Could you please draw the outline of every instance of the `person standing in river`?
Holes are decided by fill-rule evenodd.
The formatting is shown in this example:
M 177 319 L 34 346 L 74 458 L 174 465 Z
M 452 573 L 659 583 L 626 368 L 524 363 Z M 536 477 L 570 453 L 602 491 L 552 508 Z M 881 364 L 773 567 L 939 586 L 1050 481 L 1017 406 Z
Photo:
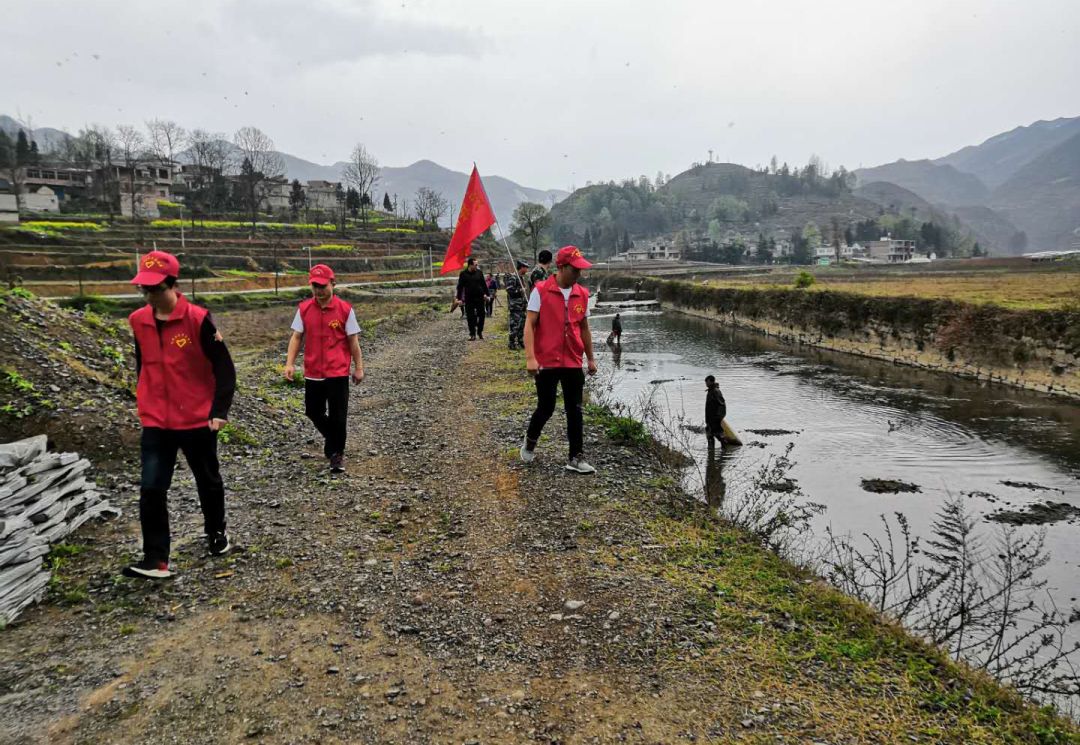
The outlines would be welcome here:
M 713 375 L 709 375 L 705 379 L 707 390 L 705 406 L 705 418 L 707 442 L 710 450 L 714 448 L 714 440 L 723 443 L 723 421 L 726 416 L 726 402 L 719 388 Z
M 586 356 L 588 375 L 594 375 L 597 371 L 588 319 L 589 291 L 577 283 L 582 270 L 592 267 L 576 246 L 566 246 L 559 250 L 556 260 L 557 273 L 533 288 L 528 304 L 524 335 L 527 372 L 534 377 L 537 393 L 537 406 L 531 418 L 520 452 L 521 460 L 529 464 L 534 460 L 536 447 L 544 426 L 554 412 L 558 386 L 562 387 L 567 424 L 569 456 L 565 469 L 583 474 L 595 473 L 595 468 L 583 459 L 583 418 L 582 401 L 585 377 L 582 367 L 582 355 Z
M 226 532 L 224 488 L 217 455 L 217 434 L 226 423 L 235 390 L 235 368 L 228 350 L 207 309 L 191 304 L 175 287 L 180 270 L 178 259 L 164 251 L 151 251 L 140 259 L 136 276 L 131 280 L 145 295 L 148 303 L 128 316 L 134 337 L 137 378 L 136 401 L 141 426 L 141 472 L 139 512 L 143 544 L 143 559 L 123 569 L 125 577 L 159 579 L 170 578 L 170 536 L 167 495 L 175 469 L 178 451 L 182 451 L 195 479 L 210 555 L 221 556 L 232 548 Z
M 295 363 L 303 340 L 304 357 L 305 411 L 324 439 L 324 452 L 332 473 L 343 473 L 347 426 L 350 368 L 353 362 L 352 381 L 356 385 L 364 380 L 364 368 L 359 339 L 360 329 L 352 305 L 334 294 L 334 271 L 324 264 L 316 264 L 308 274 L 313 297 L 300 303 L 291 326 L 292 334 L 289 341 L 284 372 L 285 379 L 292 381 L 295 374 Z
M 611 322 L 611 331 L 607 341 L 608 345 L 621 345 L 621 340 L 622 326 L 619 312 L 618 314 L 617 312 Z
M 524 287 L 524 276 L 528 268 L 528 264 L 520 259 L 515 262 L 517 271 L 516 275 L 507 279 L 505 283 L 509 318 L 508 323 L 508 349 L 513 350 L 519 348 L 524 350 L 524 330 L 527 307 L 527 299 Z
M 464 304 L 469 331 L 469 340 L 473 341 L 477 339 L 483 340 L 483 334 L 485 318 L 485 305 L 488 299 L 488 286 L 482 271 L 478 267 L 475 257 L 468 257 L 466 269 L 459 274 L 457 289 L 457 295 Z

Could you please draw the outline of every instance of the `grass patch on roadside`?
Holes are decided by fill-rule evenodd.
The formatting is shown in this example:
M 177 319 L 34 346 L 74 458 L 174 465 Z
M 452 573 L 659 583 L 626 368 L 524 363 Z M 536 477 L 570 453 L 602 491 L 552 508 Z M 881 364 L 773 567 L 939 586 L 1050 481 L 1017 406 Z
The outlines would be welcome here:
M 715 624 L 715 637 L 703 646 L 703 658 L 692 663 L 708 675 L 724 676 L 733 663 L 729 651 L 739 649 L 737 664 L 752 672 L 755 688 L 770 690 L 775 698 L 805 698 L 808 693 L 824 686 L 830 694 L 826 703 L 818 699 L 814 712 L 815 734 L 827 740 L 852 732 L 872 733 L 883 741 L 898 741 L 910 733 L 939 742 L 1076 743 L 1076 733 L 1050 711 L 1024 704 L 1018 696 L 979 674 L 948 660 L 943 654 L 876 616 L 871 610 L 756 544 L 749 536 L 698 511 L 689 515 L 643 516 L 655 541 L 664 547 L 658 575 L 688 594 L 691 611 L 703 623 Z

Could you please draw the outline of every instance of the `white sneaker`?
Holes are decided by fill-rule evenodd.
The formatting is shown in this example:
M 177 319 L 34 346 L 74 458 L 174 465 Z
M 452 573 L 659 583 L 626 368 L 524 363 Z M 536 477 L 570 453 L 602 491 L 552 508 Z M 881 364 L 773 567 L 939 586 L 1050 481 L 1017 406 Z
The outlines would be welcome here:
M 526 463 L 531 463 L 535 458 L 535 450 L 528 447 L 528 440 L 526 436 L 524 440 L 519 452 L 521 460 Z
M 569 460 L 565 467 L 568 470 L 583 474 L 592 474 L 596 472 L 596 469 L 579 456 Z

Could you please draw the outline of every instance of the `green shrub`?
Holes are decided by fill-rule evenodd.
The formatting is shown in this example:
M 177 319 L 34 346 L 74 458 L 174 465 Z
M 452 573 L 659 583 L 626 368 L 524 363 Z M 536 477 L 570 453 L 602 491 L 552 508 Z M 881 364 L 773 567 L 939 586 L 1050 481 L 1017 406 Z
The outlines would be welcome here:
M 810 273 L 804 270 L 805 271 L 800 271 L 795 280 L 795 286 L 798 288 L 807 288 L 813 285 L 816 281 L 814 276 Z

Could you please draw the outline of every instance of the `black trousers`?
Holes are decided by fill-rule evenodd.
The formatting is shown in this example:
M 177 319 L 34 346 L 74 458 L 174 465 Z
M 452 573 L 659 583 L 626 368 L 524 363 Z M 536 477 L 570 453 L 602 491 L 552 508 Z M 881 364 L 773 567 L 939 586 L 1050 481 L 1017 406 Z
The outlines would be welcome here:
M 349 388 L 349 377 L 331 377 L 320 381 L 305 380 L 305 414 L 314 424 L 324 439 L 324 453 L 326 457 L 344 453 L 346 440 Z
M 195 478 L 206 534 L 225 531 L 224 489 L 217 456 L 217 433 L 206 427 L 189 430 L 169 430 L 149 427 L 142 430 L 141 445 L 141 489 L 139 506 L 144 556 L 152 560 L 168 561 L 170 552 L 170 536 L 167 495 L 175 469 L 178 451 L 182 451 Z
M 583 418 L 582 401 L 585 378 L 583 368 L 577 368 L 549 368 L 540 370 L 535 378 L 538 402 L 537 407 L 532 415 L 527 432 L 527 438 L 534 442 L 539 439 L 543 428 L 554 412 L 557 398 L 557 388 L 561 382 L 567 423 L 567 434 L 569 449 L 569 459 L 583 454 Z
M 485 302 L 482 298 L 478 301 L 467 301 L 465 306 L 468 326 L 470 336 L 483 335 L 485 320 Z

